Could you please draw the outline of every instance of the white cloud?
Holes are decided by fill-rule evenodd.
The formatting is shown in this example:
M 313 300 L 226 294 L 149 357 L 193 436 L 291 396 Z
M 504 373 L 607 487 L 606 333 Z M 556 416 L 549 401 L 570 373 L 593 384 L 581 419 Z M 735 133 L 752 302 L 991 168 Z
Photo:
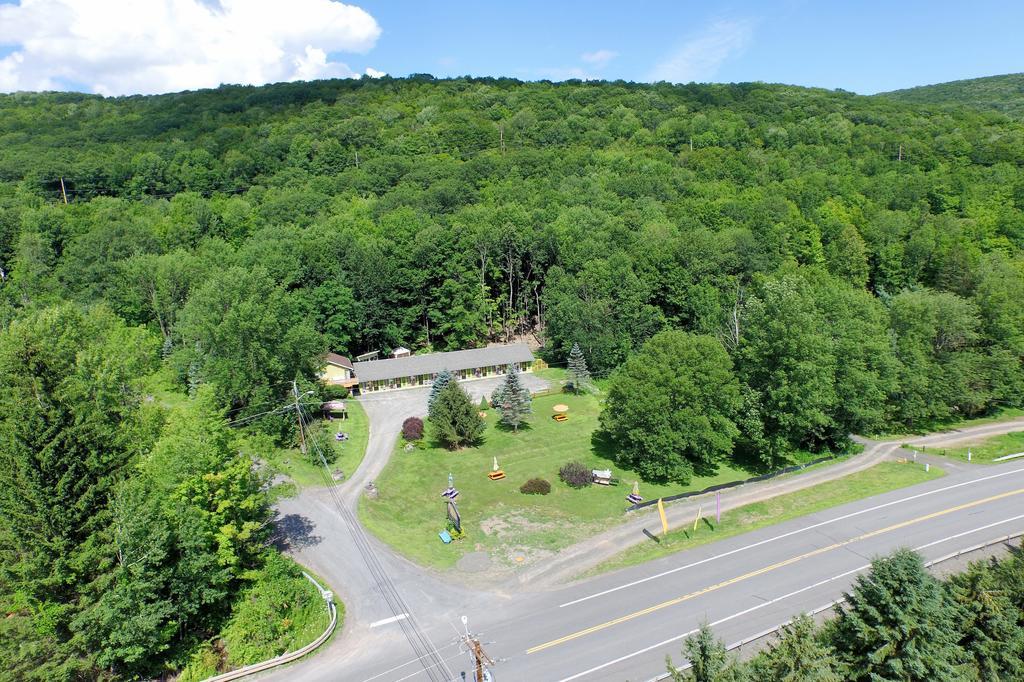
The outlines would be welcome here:
M 0 91 L 58 89 L 74 83 L 102 94 L 151 93 L 210 87 L 226 83 L 260 84 L 269 82 L 359 75 L 342 62 L 330 60 L 331 52 L 365 52 L 374 46 L 381 30 L 374 18 L 359 7 L 329 0 L 75 0 L 21 0 L 19 5 L 0 4 L 0 45 L 14 46 L 14 51 L 0 61 Z
M 580 58 L 584 62 L 592 65 L 596 68 L 602 68 L 607 65 L 610 61 L 618 56 L 618 52 L 606 49 L 600 49 L 595 51 L 583 53 Z
M 372 78 L 380 78 L 387 75 L 387 73 L 383 71 L 376 70 L 371 67 L 366 67 L 364 74 Z
M 705 81 L 710 79 L 716 74 L 719 67 L 728 59 L 742 53 L 752 37 L 754 25 L 751 20 L 721 20 L 713 23 L 700 33 L 689 40 L 656 65 L 650 75 L 649 80 L 683 83 L 694 81 Z

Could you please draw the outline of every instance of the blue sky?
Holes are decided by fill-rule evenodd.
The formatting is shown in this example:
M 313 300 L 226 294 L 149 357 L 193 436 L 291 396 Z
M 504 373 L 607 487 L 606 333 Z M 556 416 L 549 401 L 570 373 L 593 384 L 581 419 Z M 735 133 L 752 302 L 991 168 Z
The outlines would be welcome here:
M 35 0 L 0 0 L 0 90 L 74 89 L 109 94 L 168 91 L 214 86 L 222 82 L 254 83 L 327 77 L 427 72 L 438 76 L 475 75 L 510 76 L 522 79 L 604 78 L 643 81 L 767 81 L 852 90 L 864 94 L 955 79 L 1024 71 L 1024 2 L 1007 0 L 854 2 L 794 0 L 731 2 L 597 2 L 353 0 L 347 6 L 332 0 Z
M 522 0 L 516 3 L 474 2 L 437 3 L 369 0 L 360 4 L 380 22 L 383 32 L 372 55 L 375 68 L 399 75 L 419 70 L 439 75 L 507 75 L 530 79 L 571 73 L 575 70 L 611 79 L 642 80 L 673 73 L 671 68 L 658 69 L 683 53 L 675 63 L 681 76 L 692 72 L 695 80 L 780 82 L 851 90 L 865 94 L 916 85 L 987 75 L 1024 71 L 1024 1 L 952 1 L 758 2 L 546 2 Z M 601 69 L 585 62 L 580 55 L 604 50 L 618 53 Z M 687 52 L 687 45 L 706 48 Z

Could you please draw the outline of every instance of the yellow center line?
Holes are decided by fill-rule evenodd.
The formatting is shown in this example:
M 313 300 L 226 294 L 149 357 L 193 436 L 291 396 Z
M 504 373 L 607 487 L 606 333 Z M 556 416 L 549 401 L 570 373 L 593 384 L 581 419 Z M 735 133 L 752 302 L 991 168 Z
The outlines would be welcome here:
M 1024 488 L 969 502 L 885 527 L 799 555 L 675 598 L 536 646 L 527 650 L 526 654 L 532 654 L 616 625 L 695 598 L 723 588 L 834 550 L 845 546 L 912 525 L 991 502 L 1024 493 Z

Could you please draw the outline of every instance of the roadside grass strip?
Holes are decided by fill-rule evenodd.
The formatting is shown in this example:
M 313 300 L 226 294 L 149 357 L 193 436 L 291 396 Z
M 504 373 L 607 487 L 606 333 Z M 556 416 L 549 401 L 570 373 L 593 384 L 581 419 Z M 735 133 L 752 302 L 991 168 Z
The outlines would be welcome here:
M 981 437 L 976 441 L 962 446 L 946 448 L 921 446 L 910 443 L 904 449 L 916 450 L 920 452 L 978 464 L 996 463 L 1024 457 L 1024 431 L 1017 431 L 988 437 Z M 970 460 L 967 459 L 970 452 Z
M 631 548 L 611 558 L 579 576 L 584 578 L 631 566 L 706 544 L 890 491 L 914 485 L 944 476 L 945 472 L 935 466 L 926 472 L 925 467 L 911 463 L 883 462 L 868 469 L 803 490 L 785 494 L 724 512 L 719 523 L 715 523 L 713 507 L 705 511 L 695 530 L 689 522 L 683 527 L 672 530 L 657 543 L 651 541 Z

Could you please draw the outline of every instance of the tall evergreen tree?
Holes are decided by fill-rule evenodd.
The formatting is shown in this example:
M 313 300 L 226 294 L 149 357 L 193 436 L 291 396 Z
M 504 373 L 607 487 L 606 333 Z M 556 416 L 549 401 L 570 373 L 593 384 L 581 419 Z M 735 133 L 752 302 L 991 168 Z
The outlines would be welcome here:
M 83 649 L 75 637 L 74 617 L 97 598 L 90 584 L 100 585 L 112 551 L 109 540 L 110 501 L 117 482 L 129 471 L 133 457 L 150 443 L 139 419 L 141 397 L 136 380 L 153 369 L 158 361 L 158 338 L 140 328 L 130 328 L 103 307 L 82 311 L 70 304 L 33 312 L 0 335 L 0 558 L 0 586 L 18 594 L 32 616 L 35 635 L 23 648 L 25 653 L 45 643 L 53 649 L 33 672 L 34 679 L 63 679 L 76 676 L 92 652 Z
M 584 355 L 578 343 L 574 342 L 568 357 L 568 373 L 573 390 L 578 394 L 582 385 L 590 380 L 590 375 Z
M 973 660 L 978 678 L 984 680 L 1019 679 L 1024 671 L 1024 629 L 1019 622 L 1022 616 L 1003 588 L 997 583 L 996 575 L 989 565 L 982 563 L 974 563 L 963 573 L 953 575 L 944 585 L 952 603 L 958 608 L 961 637 L 959 644 Z
M 437 397 L 445 387 L 454 381 L 454 375 L 448 369 L 442 369 L 437 375 L 433 381 L 428 399 L 428 415 L 432 415 L 434 407 Z
M 751 664 L 751 677 L 757 680 L 771 680 L 775 682 L 841 682 L 842 678 L 836 670 L 838 663 L 834 652 L 816 637 L 814 621 L 805 614 L 801 614 L 782 629 L 779 640 L 756 657 Z
M 532 413 L 532 397 L 528 389 L 523 386 L 517 370 L 513 365 L 508 365 L 504 382 L 492 393 L 491 404 L 501 413 L 500 422 L 512 427 L 516 432 L 526 416 Z
M 909 550 L 901 550 L 888 557 L 875 560 L 869 573 L 858 578 L 852 592 L 846 595 L 846 604 L 827 632 L 840 661 L 844 678 L 852 681 L 901 680 L 927 680 L 939 682 L 951 682 L 964 679 L 962 652 L 958 645 L 957 611 L 946 597 L 941 584 L 926 571 L 920 556 Z
M 666 658 L 667 670 L 673 682 L 681 682 L 685 680 L 693 680 L 693 682 L 724 682 L 732 677 L 732 671 L 729 666 L 728 653 L 723 643 L 714 634 L 711 628 L 706 624 L 702 624 L 698 632 L 686 638 L 683 647 L 683 652 L 690 664 L 689 674 L 682 672 L 674 666 L 670 657 Z
M 478 442 L 483 433 L 484 425 L 468 395 L 454 380 L 443 388 L 437 396 L 429 418 L 435 436 L 449 448 L 455 449 L 463 445 L 471 445 Z

